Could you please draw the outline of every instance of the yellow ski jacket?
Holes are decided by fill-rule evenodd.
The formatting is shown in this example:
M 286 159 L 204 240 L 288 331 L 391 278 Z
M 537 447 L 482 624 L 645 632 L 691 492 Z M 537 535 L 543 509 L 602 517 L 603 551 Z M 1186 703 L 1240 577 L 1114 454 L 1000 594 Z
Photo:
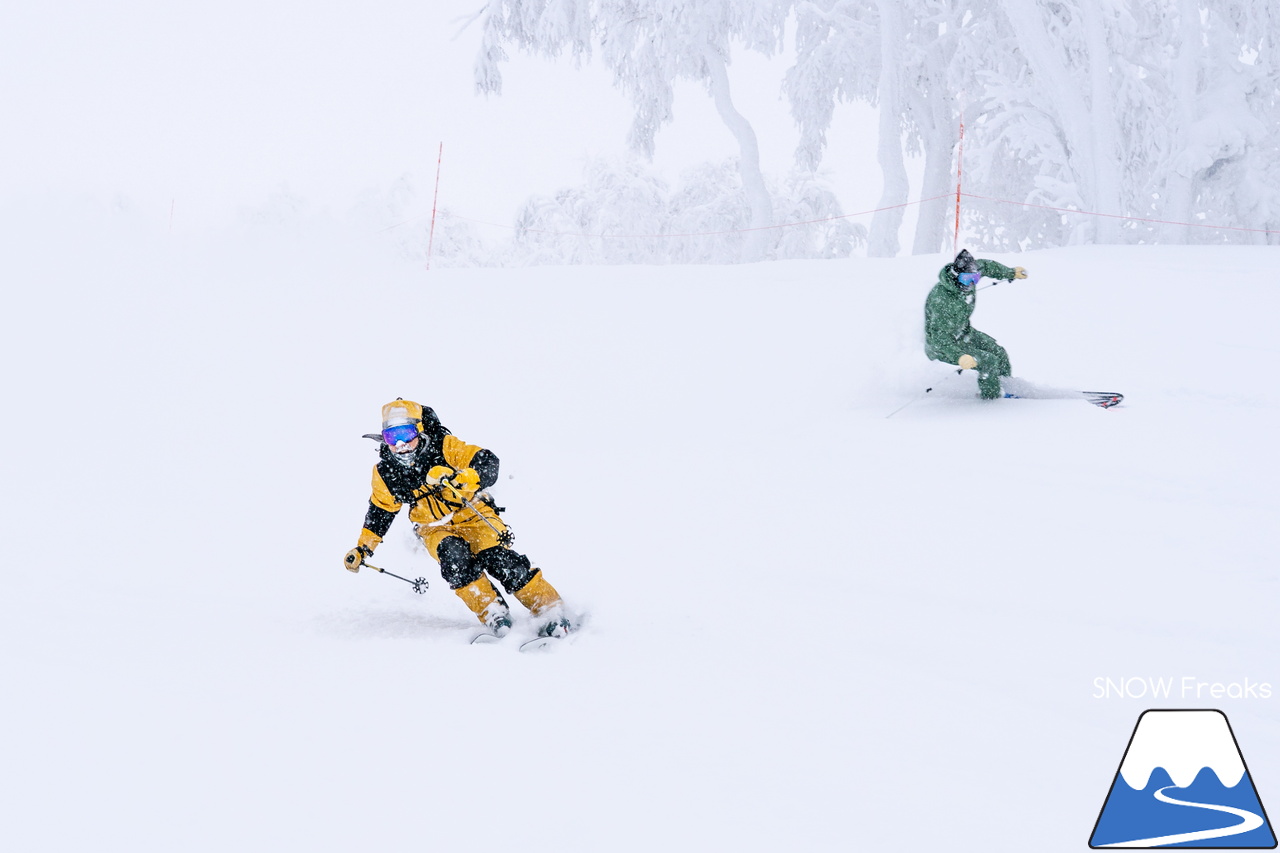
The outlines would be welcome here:
M 402 464 L 384 444 L 372 475 L 372 493 L 358 544 L 373 549 L 380 543 L 400 509 L 407 503 L 410 507 L 409 519 L 415 523 L 426 525 L 441 522 L 453 516 L 459 522 L 473 520 L 474 510 L 441 499 L 437 487 L 441 479 L 429 476 L 432 469 L 442 465 L 451 469 L 450 473 L 469 467 L 475 469 L 480 478 L 479 487 L 483 490 L 497 481 L 499 459 L 490 451 L 464 442 L 449 433 L 424 435 L 421 440 L 427 444 L 416 453 L 412 464 Z

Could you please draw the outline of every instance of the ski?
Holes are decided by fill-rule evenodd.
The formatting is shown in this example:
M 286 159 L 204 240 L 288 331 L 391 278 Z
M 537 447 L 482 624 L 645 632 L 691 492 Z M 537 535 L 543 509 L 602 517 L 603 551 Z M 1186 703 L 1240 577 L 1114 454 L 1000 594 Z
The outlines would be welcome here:
M 1082 391 L 1081 393 L 1087 401 L 1104 409 L 1116 406 L 1124 399 L 1124 395 L 1116 392 L 1108 392 Z
M 532 652 L 546 649 L 563 640 L 564 636 L 540 636 L 520 643 L 517 649 L 521 652 Z M 501 644 L 505 638 L 488 631 L 483 631 L 473 636 L 469 642 L 474 645 Z
M 522 652 L 530 652 L 548 649 L 567 638 L 575 629 L 566 618 L 560 617 L 550 625 L 546 626 L 535 638 L 521 644 L 518 649 Z
M 552 636 L 541 636 L 525 642 L 518 647 L 520 652 L 524 653 L 545 650 L 561 642 L 565 638 Z
M 525 653 L 538 651 L 546 649 L 562 641 L 563 637 L 536 637 L 519 644 L 518 651 Z M 470 640 L 470 644 L 476 645 L 497 644 L 502 642 L 503 638 L 489 632 L 483 632 L 476 635 Z
M 1081 398 L 1102 408 L 1111 408 L 1120 404 L 1125 396 L 1118 392 L 1088 391 L 1078 391 L 1041 387 L 1020 380 L 1012 379 L 1004 382 L 1007 389 L 1002 396 L 1007 399 L 1070 399 Z

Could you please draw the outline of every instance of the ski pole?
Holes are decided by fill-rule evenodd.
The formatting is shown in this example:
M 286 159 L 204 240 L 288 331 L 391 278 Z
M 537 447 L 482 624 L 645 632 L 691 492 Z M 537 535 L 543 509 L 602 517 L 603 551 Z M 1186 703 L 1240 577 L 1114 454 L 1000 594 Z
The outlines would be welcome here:
M 455 487 L 447 486 L 461 502 L 464 507 L 469 509 L 487 525 L 496 536 L 499 544 L 505 547 L 509 547 L 513 544 L 514 536 L 510 529 L 499 530 L 480 510 L 471 500 L 465 497 Z M 445 486 L 442 482 L 440 486 L 442 491 Z M 477 492 L 478 496 L 483 492 Z
M 1003 282 L 1017 280 L 1015 279 L 993 279 L 990 284 L 979 287 L 975 289 L 975 293 L 979 291 L 984 290 L 997 285 Z
M 418 594 L 425 594 L 428 586 L 429 586 L 427 578 L 422 577 L 412 580 L 403 577 L 367 562 L 361 564 L 380 573 L 385 574 L 409 583 L 413 586 L 413 591 Z
M 497 537 L 499 544 L 505 547 L 509 547 L 513 544 L 514 536 L 509 528 L 499 531 L 495 525 L 473 504 L 471 500 L 464 497 L 457 495 L 462 499 L 464 506 L 470 509 L 478 517 L 494 532 Z
M 886 419 L 890 418 L 899 412 L 928 395 L 937 386 L 932 386 L 925 389 L 924 393 L 911 399 L 887 415 Z M 959 369 L 954 372 L 958 375 L 962 373 L 963 369 Z M 943 380 L 947 379 L 944 375 Z

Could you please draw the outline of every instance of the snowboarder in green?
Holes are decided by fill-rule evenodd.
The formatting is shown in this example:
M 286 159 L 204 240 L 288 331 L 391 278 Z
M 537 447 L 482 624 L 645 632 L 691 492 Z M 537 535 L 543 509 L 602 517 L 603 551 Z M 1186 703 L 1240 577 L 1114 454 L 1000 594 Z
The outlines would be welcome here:
M 976 259 L 966 250 L 961 250 L 952 262 L 940 270 L 937 283 L 929 293 L 925 306 L 925 353 L 931 359 L 957 365 L 962 369 L 976 369 L 979 375 L 978 385 L 982 399 L 1001 398 L 1000 377 L 1009 376 L 1011 372 L 1008 354 L 991 336 L 972 328 L 969 322 L 975 306 L 975 286 L 982 276 L 1008 281 L 1027 277 L 1023 267 L 1008 267 L 989 259 Z

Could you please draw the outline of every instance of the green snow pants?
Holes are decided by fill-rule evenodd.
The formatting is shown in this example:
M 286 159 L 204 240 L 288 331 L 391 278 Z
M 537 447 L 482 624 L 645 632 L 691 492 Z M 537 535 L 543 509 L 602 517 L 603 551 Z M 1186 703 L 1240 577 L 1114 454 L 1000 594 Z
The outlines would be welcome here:
M 990 336 L 977 330 L 972 330 L 966 335 L 967 341 L 949 342 L 942 347 L 926 346 L 926 353 L 929 358 L 957 365 L 961 355 L 968 354 L 977 361 L 978 383 L 981 396 L 986 399 L 1000 398 L 1001 394 L 1000 377 L 1011 376 L 1010 361 L 1006 350 Z

